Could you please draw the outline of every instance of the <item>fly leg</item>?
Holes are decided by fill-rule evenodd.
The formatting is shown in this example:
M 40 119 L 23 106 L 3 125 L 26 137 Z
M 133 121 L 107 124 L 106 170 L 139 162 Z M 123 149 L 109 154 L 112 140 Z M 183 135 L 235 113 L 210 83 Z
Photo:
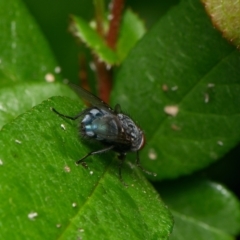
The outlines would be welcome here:
M 152 172 L 148 171 L 141 166 L 140 161 L 139 155 L 139 151 L 137 151 L 136 154 L 137 154 L 136 163 L 137 167 L 138 167 L 144 172 L 149 175 L 157 176 L 157 174 Z
M 50 109 L 58 115 L 62 117 L 67 118 L 73 120 L 75 120 L 80 117 L 83 113 L 82 112 L 79 114 L 73 117 L 65 115 L 60 113 L 56 110 L 53 108 Z
M 126 153 L 120 153 L 120 155 L 118 157 L 119 161 L 120 159 L 119 166 L 119 176 L 120 180 L 125 187 L 129 186 L 124 182 L 124 181 L 122 177 L 122 168 L 126 155 Z
M 76 162 L 76 165 L 79 165 L 80 164 L 86 168 L 88 167 L 86 163 L 85 161 L 84 163 L 84 159 L 85 159 L 90 156 L 92 155 L 99 154 L 106 152 L 107 152 L 112 149 L 114 148 L 113 144 L 112 146 L 110 146 L 106 148 L 100 150 L 94 151 L 91 152 L 86 155 L 82 158 Z

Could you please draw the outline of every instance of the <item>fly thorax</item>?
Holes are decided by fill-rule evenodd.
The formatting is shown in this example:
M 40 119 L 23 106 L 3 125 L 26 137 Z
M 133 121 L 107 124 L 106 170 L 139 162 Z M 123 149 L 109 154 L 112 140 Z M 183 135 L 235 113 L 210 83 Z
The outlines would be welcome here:
M 144 138 L 142 130 L 137 126 L 136 125 L 131 118 L 123 114 L 117 114 L 118 117 L 120 122 L 121 122 L 122 129 L 131 141 L 131 151 L 137 151 L 142 148 L 142 147 L 144 143 Z
M 118 132 L 118 127 L 115 118 L 114 118 L 107 112 L 101 109 L 101 110 L 94 108 L 86 112 L 86 114 L 81 122 L 81 130 L 84 136 L 97 139 L 98 140 L 106 140 L 111 136 L 116 136 Z
M 92 109 L 87 109 L 81 122 L 81 131 L 84 136 L 90 137 L 94 137 L 95 133 L 94 132 L 94 123 L 93 125 L 94 120 L 95 120 L 102 117 L 105 114 L 102 111 L 96 108 L 90 108 Z

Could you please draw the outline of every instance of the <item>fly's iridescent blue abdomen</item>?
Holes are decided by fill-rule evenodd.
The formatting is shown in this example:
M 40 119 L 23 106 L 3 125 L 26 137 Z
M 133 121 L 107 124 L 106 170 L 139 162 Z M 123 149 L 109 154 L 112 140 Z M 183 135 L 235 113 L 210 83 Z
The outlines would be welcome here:
M 144 136 L 143 132 L 135 123 L 130 117 L 122 113 L 120 105 L 118 103 L 113 110 L 108 104 L 107 104 L 89 92 L 82 88 L 70 85 L 81 97 L 92 105 L 92 106 L 74 117 L 64 115 L 52 108 L 53 111 L 62 117 L 68 118 L 72 120 L 80 119 L 80 127 L 79 131 L 81 136 L 87 139 L 95 140 L 101 142 L 105 147 L 102 149 L 95 151 L 89 153 L 79 160 L 77 161 L 78 165 L 80 162 L 86 166 L 86 163 L 82 161 L 88 157 L 88 156 L 98 154 L 112 150 L 119 153 L 118 157 L 121 161 L 122 166 L 122 164 L 128 151 L 137 152 L 137 157 L 136 162 L 138 167 L 140 167 L 144 172 L 150 173 L 143 169 L 140 165 L 139 160 L 139 151 L 144 145 Z M 120 178 L 122 181 L 121 172 L 121 166 L 119 171 Z

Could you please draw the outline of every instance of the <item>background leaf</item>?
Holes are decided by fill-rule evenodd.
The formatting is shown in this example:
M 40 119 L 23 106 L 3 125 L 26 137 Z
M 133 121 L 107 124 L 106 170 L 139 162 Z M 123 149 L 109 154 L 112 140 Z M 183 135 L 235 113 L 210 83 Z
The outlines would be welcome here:
M 197 240 L 204 239 L 212 240 L 210 239 L 234 239 L 232 236 L 240 232 L 240 206 L 236 197 L 228 190 L 220 184 L 199 178 L 188 177 L 180 181 L 165 185 L 160 186 L 163 199 L 166 202 L 174 216 L 175 223 L 173 232 L 170 239 L 182 239 L 183 235 L 185 240 L 195 239 Z
M 72 22 L 70 28 L 73 35 L 83 42 L 98 56 L 100 60 L 105 62 L 108 64 L 112 65 L 117 63 L 118 59 L 116 54 L 112 49 L 108 47 L 104 40 L 85 20 L 80 17 L 74 16 L 72 16 Z
M 220 2 L 215 0 L 202 0 L 208 13 L 211 18 L 214 25 L 220 32 L 222 32 L 223 36 L 231 42 L 235 44 L 236 46 L 240 47 L 240 5 L 238 1 L 231 1 L 225 0 Z
M 0 46 L 1 51 L 0 56 L 0 81 L 2 86 L 24 81 L 45 81 L 45 77 L 47 73 L 54 73 L 54 70 L 57 65 L 48 44 L 39 31 L 37 26 L 23 4 L 18 0 L 11 0 L 7 1 L 0 0 L 0 14 L 1 18 L 0 31 L 1 31 Z M 59 77 L 56 74 L 55 79 L 59 81 Z
M 98 34 L 96 30 L 91 27 L 90 24 L 80 17 L 74 16 L 72 18 L 72 22 L 70 26 L 71 28 L 71 32 L 84 43 L 98 56 L 100 60 L 105 62 L 108 64 L 112 65 L 121 63 L 131 49 L 136 43 L 145 33 L 145 28 L 143 22 L 129 9 L 124 12 L 119 33 L 119 38 L 117 42 L 116 51 L 112 50 L 106 43 L 104 39 Z
M 88 0 L 83 0 L 79 1 L 71 0 L 66 1 L 62 0 L 53 0 L 50 2 L 47 0 L 37 1 L 27 0 L 23 0 L 43 31 L 62 69 L 62 75 L 69 80 L 76 82 L 78 81 L 79 60 L 79 52 L 91 60 L 89 52 L 83 45 L 76 44 L 71 34 L 67 31 L 69 14 L 80 16 L 87 21 L 92 20 L 94 13 L 93 2 Z M 156 2 L 155 0 L 143 1 L 142 2 L 135 0 L 128 0 L 127 6 L 131 6 L 132 9 L 139 14 L 146 24 L 148 28 L 156 22 L 173 4 L 177 4 L 179 0 L 160 1 Z M 90 79 L 94 77 L 94 75 L 89 68 L 88 71 L 88 75 Z
M 64 96 L 68 96 L 74 99 L 74 97 L 71 89 L 64 85 L 59 83 L 52 83 L 48 84 L 43 82 L 44 83 L 26 83 L 16 84 L 12 87 L 8 87 L 0 88 L 0 104 L 1 108 L 0 121 L 0 127 L 1 127 L 8 122 L 12 120 L 17 116 L 36 105 L 42 102 L 43 100 L 55 95 Z M 75 96 L 75 99 L 79 97 Z
M 0 102 L 1 124 L 14 120 L 1 130 L 0 173 L 0 188 L 1 202 L 0 213 L 4 226 L 3 237 L 10 232 L 14 238 L 25 238 L 24 231 L 33 239 L 41 238 L 47 234 L 56 238 L 72 238 L 86 236 L 95 239 L 101 235 L 103 239 L 110 238 L 119 231 L 126 231 L 118 235 L 116 239 L 125 237 L 125 233 L 141 239 L 166 239 L 172 227 L 171 217 L 156 194 L 135 170 L 129 169 L 130 163 L 124 166 L 123 177 L 126 182 L 131 185 L 128 189 L 122 188 L 118 178 L 118 166 L 113 153 L 88 159 L 89 170 L 77 168 L 73 162 L 96 146 L 79 142 L 75 123 L 60 118 L 50 111 L 51 102 L 61 112 L 73 114 L 82 110 L 82 104 L 63 98 L 54 98 L 13 120 L 18 115 L 52 95 L 65 95 L 74 97 L 67 87 L 57 83 L 52 84 L 46 83 L 46 74 L 51 74 L 56 81 L 61 80 L 61 76 L 57 74 L 57 64 L 46 42 L 24 6 L 18 1 L 1 4 L 1 14 L 4 18 L 0 23 L 1 30 L 13 45 L 1 38 L 1 45 L 4 49 L 4 65 L 0 54 L 0 77 L 1 81 Z M 50 43 L 61 64 L 62 73 L 70 79 L 77 79 L 78 64 L 77 51 L 85 52 L 84 48 L 75 46 L 71 36 L 67 32 L 67 14 L 72 13 L 88 20 L 93 16 L 91 1 L 83 0 L 79 3 L 71 1 L 48 1 L 34 2 L 26 0 L 28 6 Z M 192 15 L 201 6 L 190 3 L 189 13 L 175 15 L 178 21 L 174 21 L 174 14 L 164 17 L 172 21 L 163 30 L 171 35 L 164 43 L 167 47 L 164 53 L 168 58 L 160 58 L 158 52 L 162 51 L 162 47 L 153 48 L 158 60 L 162 59 L 173 72 L 177 69 L 175 56 L 184 52 L 177 49 L 176 42 L 184 36 L 186 41 L 180 41 L 179 46 L 188 48 L 190 53 L 196 54 L 189 59 L 197 59 L 196 64 L 209 65 L 207 55 L 202 62 L 196 56 L 202 57 L 202 51 L 191 51 L 196 47 L 206 51 L 211 57 L 220 42 L 219 53 L 224 45 L 218 34 L 212 36 L 209 26 L 198 24 L 206 14 Z M 114 87 L 120 87 L 118 99 L 127 97 L 132 100 L 123 106 L 141 123 L 142 119 L 136 116 L 146 116 L 155 111 L 156 106 L 152 101 L 159 100 L 158 95 L 146 92 L 149 82 L 144 86 L 139 82 L 147 80 L 140 74 L 126 79 L 125 86 L 117 83 Z M 165 5 L 177 4 L 176 0 L 164 2 L 135 2 L 131 0 L 127 3 L 142 16 L 145 16 L 147 27 L 160 17 L 160 11 L 166 11 Z M 173 236 L 181 237 L 180 233 L 184 230 L 184 235 L 192 236 L 198 232 L 206 238 L 213 236 L 211 231 L 203 231 L 202 225 L 192 224 L 186 221 L 181 221 L 175 216 L 177 224 Z M 225 179 L 230 179 L 237 186 L 238 181 L 237 166 L 239 155 L 235 156 L 235 164 L 227 158 L 222 171 L 214 170 Z M 240 77 L 236 71 L 240 65 L 234 61 L 228 62 L 223 58 L 227 66 L 216 76 L 235 77 L 237 81 Z M 200 99 L 209 104 L 215 99 L 217 85 L 210 82 L 203 91 Z M 165 82 L 152 86 L 154 91 L 160 90 L 167 95 L 179 92 L 180 88 Z M 228 94 L 221 94 L 221 98 L 226 95 L 229 112 L 234 111 L 238 105 L 238 94 L 232 96 L 232 88 Z M 190 192 L 177 186 L 166 183 L 170 189 L 177 193 L 176 198 L 190 200 Z M 145 45 L 142 57 L 140 50 L 132 69 L 140 70 L 144 65 L 144 56 L 149 57 L 148 49 Z M 147 66 L 153 65 L 150 69 L 153 73 L 161 66 L 161 77 L 169 75 L 164 65 L 149 59 Z M 18 45 L 12 41 L 10 15 L 17 20 L 16 27 Z M 151 160 L 159 156 L 149 141 L 147 155 Z M 14 56 L 19 56 L 30 68 L 13 65 Z M 236 218 L 237 204 L 231 218 L 234 228 L 229 228 L 235 232 L 240 219 Z M 141 125 L 143 129 L 157 129 L 149 119 Z M 194 67 L 194 61 L 181 61 L 185 58 L 179 60 L 180 71 L 189 64 Z M 228 233 L 221 231 L 216 235 L 225 239 L 233 239 Z M 219 214 L 212 208 L 208 213 L 213 220 Z M 205 70 L 203 66 L 195 71 L 197 76 Z M 187 105 L 192 111 L 196 106 L 193 101 Z M 39 41 L 43 40 L 43 45 L 31 39 L 36 35 Z M 36 52 L 41 55 L 31 57 L 35 52 L 34 48 L 41 46 Z M 195 184 L 194 188 L 198 189 L 205 193 L 204 188 Z M 219 105 L 225 106 L 225 99 L 219 99 Z M 189 28 L 188 23 L 194 20 L 195 27 Z M 232 203 L 230 198 L 221 209 L 226 207 Z M 171 125 L 174 131 L 179 131 L 179 126 Z M 151 110 L 142 112 L 144 104 Z M 113 224 L 120 227 L 116 229 L 107 228 Z M 200 204 L 205 201 L 199 197 L 196 201 Z M 221 140 L 216 140 L 219 146 L 225 143 Z M 199 128 L 208 131 L 203 123 Z M 216 59 L 221 59 L 222 54 L 217 53 Z M 34 32 L 28 29 L 29 24 L 33 26 Z M 220 131 L 227 132 L 228 128 L 222 127 Z M 189 32 L 196 36 L 188 39 Z M 165 193 L 164 188 L 159 188 L 159 192 Z M 37 216 L 31 218 L 31 213 L 37 213 Z M 35 59 L 40 61 L 40 65 L 34 63 Z M 152 132 L 146 131 L 148 139 Z M 215 163 L 209 171 L 211 176 Z M 196 45 L 195 37 L 201 40 Z M 173 171 L 177 169 L 171 161 Z M 89 201 L 84 200 L 86 196 L 90 196 Z M 43 73 L 41 66 L 47 67 Z M 175 73 L 166 79 L 171 80 Z M 211 45 L 214 38 L 216 46 Z M 166 60 L 171 57 L 171 64 Z M 177 30 L 184 18 L 181 28 Z M 207 44 L 212 50 L 208 52 Z M 168 45 L 173 45 L 172 51 Z M 191 151 L 187 157 L 191 158 Z M 216 221 L 220 223 L 220 216 Z M 226 219 L 222 218 L 223 225 Z M 199 17 L 197 23 L 195 16 Z M 23 72 L 18 75 L 18 70 Z M 230 72 L 224 72 L 225 68 Z M 175 104 L 174 100 L 169 103 Z
M 38 239 L 48 238 L 52 239 L 59 238 L 64 239 L 81 237 L 89 239 L 113 239 L 127 239 L 129 235 L 133 239 L 167 239 L 172 227 L 172 218 L 165 205 L 147 181 L 136 169 L 132 169 L 125 165 L 123 171 L 123 178 L 130 185 L 127 189 L 120 181 L 118 174 L 118 165 L 113 153 L 106 155 L 91 157 L 88 162 L 89 170 L 81 166 L 77 167 L 74 162 L 86 154 L 89 150 L 86 145 L 79 141 L 76 124 L 60 117 L 50 110 L 51 106 L 61 112 L 70 115 L 75 115 L 83 108 L 83 104 L 61 97 L 56 97 L 46 101 L 27 112 L 2 128 L 0 136 L 0 144 L 1 148 L 0 155 L 1 208 L 0 209 L 2 229 L 0 235 L 1 239 L 31 238 Z M 29 213 L 36 213 L 37 217 L 30 219 Z
M 122 62 L 128 54 L 130 50 L 134 47 L 138 40 L 140 40 L 145 33 L 146 31 L 145 25 L 141 19 L 132 11 L 128 8 L 124 13 L 121 23 L 120 29 L 119 36 L 117 43 L 116 51 L 119 59 L 119 62 Z
M 47 42 L 40 31 L 37 25 L 22 3 L 17 0 L 12 0 L 8 1 L 0 1 L 0 33 L 1 31 L 0 45 L 1 50 L 0 57 L 0 127 L 20 114 L 46 99 L 54 95 L 74 96 L 68 87 L 58 84 L 53 83 L 61 80 L 59 73 L 60 70 L 50 49 Z
M 72 36 L 67 30 L 69 25 L 69 14 L 72 14 L 81 16 L 85 19 L 90 20 L 94 16 L 94 12 L 93 5 L 92 1 L 86 0 L 74 1 L 76 0 L 68 0 L 67 2 L 63 0 L 54 0 L 50 1 L 46 0 L 38 1 L 26 0 L 22 0 L 26 5 L 29 10 L 34 17 L 44 34 L 50 45 L 52 50 L 58 61 L 58 63 L 62 70 L 61 73 L 64 78 L 77 82 L 78 78 L 79 64 L 79 52 L 89 55 L 86 49 L 83 45 L 76 44 L 75 40 Z
M 159 173 L 156 179 L 171 178 L 190 173 L 202 168 L 217 160 L 239 142 L 240 135 L 239 128 L 240 117 L 239 113 L 240 75 L 240 53 L 228 44 L 212 26 L 200 2 L 193 0 L 182 1 L 182 2 L 159 21 L 154 27 L 139 43 L 129 55 L 118 73 L 112 96 L 113 103 L 118 102 L 122 104 L 122 108 L 133 115 L 145 131 L 147 138 L 147 145 L 142 152 L 142 164 L 150 170 Z M 167 115 L 164 109 L 173 105 L 178 111 L 177 116 Z

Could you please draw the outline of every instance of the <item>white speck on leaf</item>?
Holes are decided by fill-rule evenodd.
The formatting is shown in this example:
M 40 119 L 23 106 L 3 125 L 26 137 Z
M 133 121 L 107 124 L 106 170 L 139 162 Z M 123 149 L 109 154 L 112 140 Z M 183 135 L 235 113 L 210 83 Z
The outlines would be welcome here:
M 217 141 L 217 144 L 221 146 L 223 146 L 223 142 L 221 141 Z
M 57 68 L 56 66 L 54 70 L 56 74 L 59 74 L 61 71 L 61 69 L 58 65 Z
M 65 172 L 70 172 L 71 170 L 69 166 L 65 166 L 64 168 Z
M 0 165 L 3 165 L 3 162 L 0 158 Z
M 178 88 L 178 86 L 174 86 L 170 89 L 173 91 L 176 91 Z
M 28 214 L 28 218 L 32 220 L 34 220 L 38 215 L 38 213 L 36 212 L 32 212 Z
M 178 113 L 179 111 L 179 107 L 174 105 L 168 105 L 170 106 L 165 106 L 164 108 L 164 112 L 167 114 L 175 117 Z
M 47 82 L 49 82 L 50 83 L 55 81 L 55 76 L 51 73 L 47 73 L 45 76 L 46 83 Z
M 61 227 L 61 224 L 57 224 L 56 227 L 59 228 Z
M 18 144 L 22 144 L 22 142 L 20 140 L 16 139 L 15 138 L 15 142 Z
M 61 124 L 61 128 L 64 130 L 66 130 L 66 128 L 64 124 Z
M 205 93 L 204 100 L 205 103 L 208 103 L 209 101 L 209 94 L 207 93 Z
M 151 148 L 148 153 L 148 158 L 149 156 L 150 160 L 156 160 L 157 159 L 157 155 L 155 150 Z
M 212 88 L 216 86 L 215 85 L 214 83 L 210 83 L 206 86 L 208 86 L 208 88 Z
M 73 204 L 72 202 L 72 206 L 74 209 L 77 205 L 78 204 L 74 202 Z
M 93 175 L 93 171 L 90 171 L 90 174 Z

